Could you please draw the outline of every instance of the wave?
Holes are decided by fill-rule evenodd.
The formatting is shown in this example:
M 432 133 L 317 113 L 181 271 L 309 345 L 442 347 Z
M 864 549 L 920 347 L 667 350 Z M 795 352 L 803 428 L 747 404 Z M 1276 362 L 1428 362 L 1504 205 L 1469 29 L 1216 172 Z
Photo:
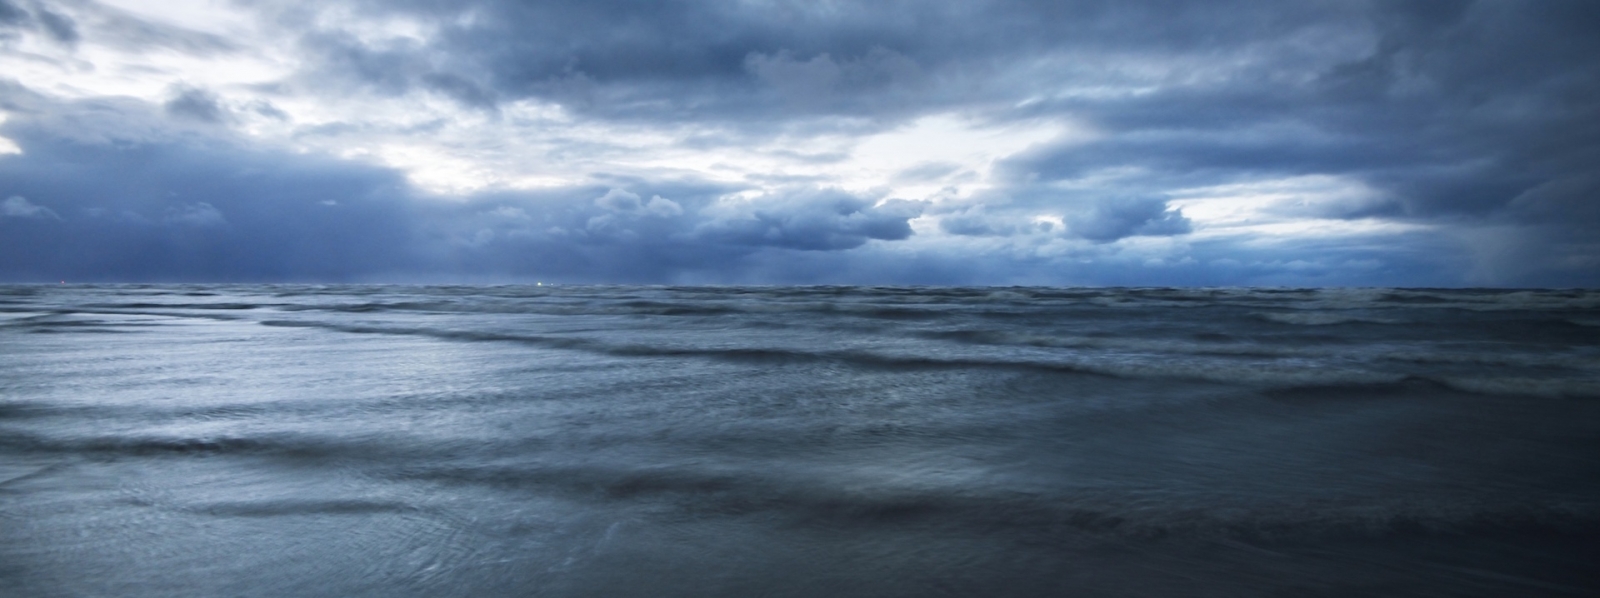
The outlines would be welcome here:
M 198 303 L 165 303 L 143 302 L 123 302 L 119 303 L 88 303 L 81 307 L 89 309 L 110 309 L 125 310 L 134 309 L 138 310 L 147 309 L 187 309 L 210 310 L 246 310 L 259 309 L 278 306 L 279 304 L 240 303 L 240 302 Z
M 873 367 L 898 368 L 993 367 L 1096 373 L 1064 363 L 938 357 L 917 355 L 896 355 L 855 350 L 810 350 L 758 347 L 705 347 L 620 344 L 575 337 L 528 335 L 420 328 L 341 325 L 321 322 L 270 320 L 259 323 L 269 326 L 319 328 L 359 334 L 381 334 L 430 337 L 448 340 L 469 341 L 512 342 L 551 348 L 583 351 L 621 357 L 699 357 L 738 362 L 809 362 L 826 361 Z
M 1220 489 L 1184 490 L 1163 487 L 1021 486 L 1000 479 L 879 477 L 836 466 L 768 458 L 744 467 L 709 464 L 638 466 L 595 454 L 515 451 L 513 459 L 573 459 L 565 462 L 484 463 L 458 460 L 429 446 L 405 447 L 360 444 L 297 436 L 210 438 L 92 438 L 64 441 L 7 434 L 0 443 L 12 449 L 25 444 L 90 456 L 110 450 L 120 456 L 207 458 L 244 455 L 340 457 L 336 460 L 294 461 L 297 467 L 358 466 L 363 477 L 427 486 L 425 494 L 459 495 L 459 486 L 481 487 L 525 502 L 529 497 L 554 498 L 583 504 L 614 503 L 672 517 L 763 518 L 811 526 L 870 529 L 876 526 L 910 526 L 967 531 L 1148 539 L 1183 538 L 1275 540 L 1346 538 L 1383 539 L 1405 536 L 1453 537 L 1462 534 L 1525 534 L 1570 535 L 1600 533 L 1600 502 L 1576 490 L 1567 495 L 1507 495 L 1461 489 L 1383 497 L 1339 493 L 1337 484 L 1316 495 L 1291 492 L 1274 496 Z M 170 508 L 201 515 L 227 517 L 345 516 L 427 511 L 426 504 L 357 496 L 295 496 L 169 504 Z M 57 472 L 65 465 L 53 465 L 0 482 L 0 489 Z M 162 506 L 147 498 L 144 506 Z
M 1207 289 L 1129 288 L 1077 289 L 1034 287 L 602 287 L 307 285 L 234 285 L 160 288 L 135 285 L 75 288 L 87 301 L 74 307 L 86 310 L 186 310 L 207 312 L 269 309 L 341 313 L 414 312 L 718 317 L 733 314 L 795 314 L 814 313 L 894 320 L 930 320 L 959 314 L 1003 318 L 1070 314 L 1075 317 L 1174 308 L 1236 308 L 1257 310 L 1256 318 L 1278 323 L 1320 326 L 1350 323 L 1398 323 L 1413 319 L 1403 315 L 1412 310 L 1522 311 L 1575 315 L 1580 322 L 1600 308 L 1600 291 L 1498 291 L 1422 289 Z M 242 299 L 211 302 L 187 300 L 104 301 L 95 299 L 163 296 L 188 299 L 221 295 Z M 57 294 L 26 289 L 13 294 L 15 305 L 56 298 Z
M 1314 537 L 1384 538 L 1399 535 L 1452 535 L 1470 532 L 1582 534 L 1600 532 L 1600 506 L 1592 502 L 1503 500 L 1447 497 L 1442 498 L 1380 499 L 1357 497 L 1286 497 L 1274 500 L 1217 493 L 1183 496 L 1153 489 L 1028 491 L 982 486 L 917 488 L 882 484 L 845 484 L 810 473 L 769 469 L 761 473 L 739 470 L 526 465 L 519 467 L 441 467 L 408 469 L 391 475 L 400 480 L 487 486 L 504 492 L 552 494 L 590 503 L 597 500 L 671 506 L 694 516 L 777 517 L 808 525 L 838 525 L 856 529 L 878 525 L 960 527 L 988 530 L 1011 529 L 1043 534 L 1064 533 L 1143 538 L 1198 537 L 1273 540 Z
M 1204 381 L 1257 388 L 1390 383 L 1420 375 L 1465 392 L 1560 397 L 1594 397 L 1600 366 L 1582 332 L 1593 312 L 1571 313 L 1600 299 L 1600 293 L 1584 291 L 1459 291 L 1422 289 L 1124 289 L 842 287 L 376 287 L 266 285 L 241 287 L 107 288 L 78 305 L 18 305 L 5 308 L 21 315 L 0 321 L 0 331 L 112 333 L 148 329 L 171 317 L 255 321 L 268 326 L 308 327 L 359 334 L 415 335 L 464 342 L 509 342 L 622 357 L 694 357 L 739 362 L 833 362 L 868 368 L 1013 368 L 1139 379 Z M 1471 315 L 1404 310 L 1447 304 L 1531 308 L 1530 315 Z M 117 302 L 106 298 L 160 292 L 168 295 L 221 294 L 218 302 L 133 298 Z M 1168 310 L 1167 306 L 1219 308 L 1204 315 Z M 754 329 L 789 330 L 771 334 L 729 332 Z M 266 298 L 274 293 L 293 295 L 293 300 Z M 529 318 L 493 318 L 498 314 L 525 315 Z M 143 323 L 130 316 L 155 316 Z M 644 333 L 628 338 L 629 327 Z
M 977 355 L 949 356 L 857 350 L 811 350 L 777 347 L 710 347 L 622 344 L 581 337 L 515 334 L 409 327 L 361 326 L 309 321 L 268 320 L 260 323 L 269 326 L 317 328 L 350 333 L 419 336 L 466 342 L 512 342 L 556 349 L 582 351 L 618 357 L 693 357 L 735 362 L 783 363 L 832 362 L 856 367 L 898 369 L 944 369 L 989 368 L 1069 373 L 1130 379 L 1187 380 L 1231 384 L 1264 389 L 1394 384 L 1414 379 L 1426 379 L 1462 391 L 1485 394 L 1579 397 L 1597 396 L 1594 384 L 1580 379 L 1547 379 L 1539 385 L 1527 385 L 1528 379 L 1516 378 L 1499 382 L 1493 377 L 1464 378 L 1432 376 L 1328 364 L 1309 365 L 1298 361 L 1218 359 L 1188 359 L 1168 354 L 1131 355 L 1118 352 L 987 356 Z
M 160 456 L 249 455 L 278 456 L 306 459 L 359 456 L 370 452 L 374 457 L 385 453 L 379 446 L 353 441 L 291 435 L 230 436 L 97 436 L 60 438 L 10 431 L 0 438 L 0 447 L 24 453 L 90 455 L 99 454 L 121 456 Z
M 58 314 L 48 314 L 39 316 L 14 318 L 7 320 L 0 320 L 0 329 L 10 329 L 42 334 L 63 333 L 115 334 L 137 332 L 143 329 L 160 325 L 152 322 L 124 321 L 112 321 L 101 319 L 66 318 Z
M 1564 378 L 1490 377 L 1452 376 L 1440 378 L 1440 382 L 1453 389 L 1476 394 L 1511 396 L 1528 396 L 1548 398 L 1575 399 L 1600 399 L 1600 381 L 1592 380 Z
M 1369 317 L 1333 312 L 1299 312 L 1269 313 L 1254 313 L 1256 317 L 1267 321 L 1285 324 L 1313 326 L 1323 326 L 1352 323 L 1379 324 L 1392 324 L 1402 322 L 1398 319 Z
M 324 515 L 364 515 L 403 512 L 415 512 L 424 510 L 419 506 L 397 501 L 384 501 L 360 499 L 282 499 L 247 501 L 217 502 L 183 506 L 182 511 L 205 515 L 229 517 L 270 517 Z

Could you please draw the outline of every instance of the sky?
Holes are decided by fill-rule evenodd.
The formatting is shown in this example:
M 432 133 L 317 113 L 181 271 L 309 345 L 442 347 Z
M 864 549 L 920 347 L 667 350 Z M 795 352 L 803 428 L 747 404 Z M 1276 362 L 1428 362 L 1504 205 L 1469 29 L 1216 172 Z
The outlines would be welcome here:
M 729 0 L 725 1 L 503 0 L 0 0 L 0 281 L 1002 285 L 1600 287 L 1600 4 L 1589 0 L 1232 1 Z

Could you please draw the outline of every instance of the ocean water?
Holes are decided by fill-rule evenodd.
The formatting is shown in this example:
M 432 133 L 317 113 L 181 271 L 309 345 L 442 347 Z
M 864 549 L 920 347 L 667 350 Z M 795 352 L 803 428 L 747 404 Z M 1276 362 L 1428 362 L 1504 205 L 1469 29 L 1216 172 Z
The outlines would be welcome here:
M 1600 291 L 943 288 L 185 285 L 0 286 L 0 596 L 1581 596 L 1600 592 Z

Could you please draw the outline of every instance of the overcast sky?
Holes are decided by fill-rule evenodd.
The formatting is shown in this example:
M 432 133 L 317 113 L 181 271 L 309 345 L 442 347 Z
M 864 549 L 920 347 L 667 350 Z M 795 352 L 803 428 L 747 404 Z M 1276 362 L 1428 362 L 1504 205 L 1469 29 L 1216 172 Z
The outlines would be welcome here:
M 1600 3 L 1592 1 L 902 1 L 320 0 L 0 0 L 0 281 L 208 281 L 1413 286 L 1600 286 Z

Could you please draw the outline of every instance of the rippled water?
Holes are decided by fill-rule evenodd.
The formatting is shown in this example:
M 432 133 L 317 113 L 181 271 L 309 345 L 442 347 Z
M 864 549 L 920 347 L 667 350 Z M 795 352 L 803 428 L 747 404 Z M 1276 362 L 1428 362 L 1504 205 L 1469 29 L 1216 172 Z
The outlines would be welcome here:
M 0 596 L 1016 596 L 1593 595 L 1600 590 L 1600 292 L 1546 291 L 738 287 L 0 286 Z

